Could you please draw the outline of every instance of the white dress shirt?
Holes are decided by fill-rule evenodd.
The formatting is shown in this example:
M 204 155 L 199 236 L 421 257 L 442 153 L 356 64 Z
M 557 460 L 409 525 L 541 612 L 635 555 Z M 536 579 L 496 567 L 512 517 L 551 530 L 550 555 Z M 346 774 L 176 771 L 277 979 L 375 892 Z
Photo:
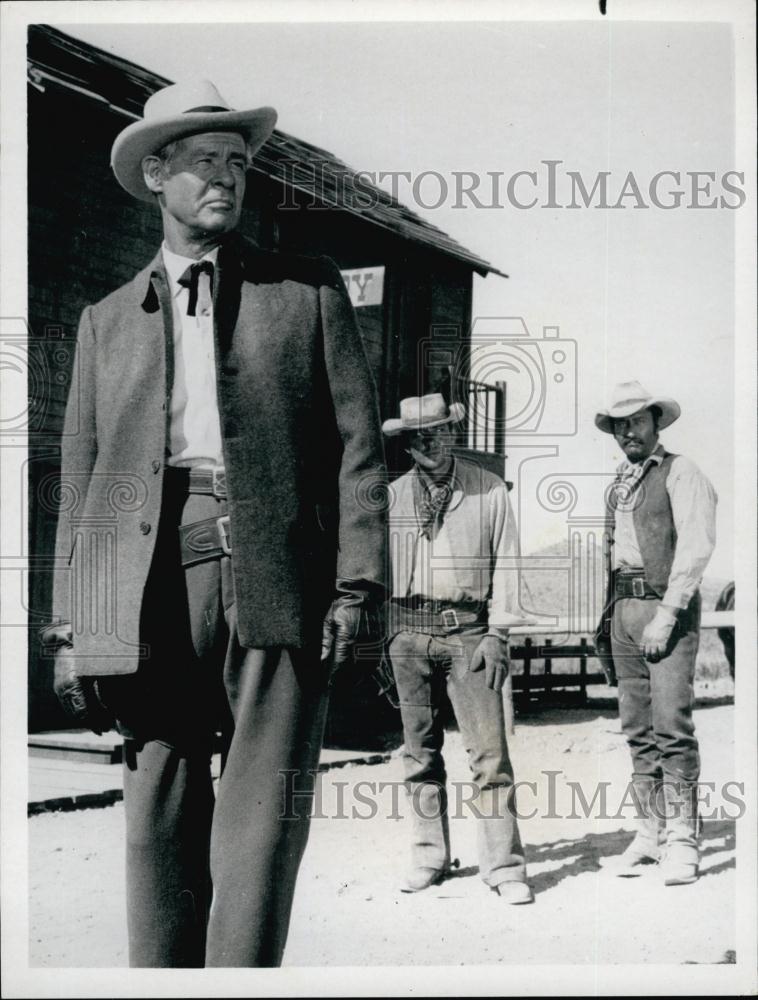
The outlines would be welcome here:
M 198 261 L 173 253 L 163 242 L 162 253 L 169 281 L 173 307 L 174 377 L 170 416 L 170 466 L 211 468 L 223 466 L 222 442 L 217 394 L 214 340 L 214 322 L 210 276 L 204 272 L 199 275 L 196 316 L 188 316 L 189 289 L 178 282 L 187 268 Z M 218 247 L 201 258 L 216 265 Z
M 661 603 L 671 608 L 682 609 L 687 607 L 702 578 L 715 546 L 715 523 L 717 495 L 710 482 L 690 459 L 678 454 L 671 463 L 665 485 L 671 505 L 677 541 L 667 588 Z M 634 525 L 633 511 L 637 494 L 631 491 L 626 502 L 619 498 L 616 509 L 613 554 L 614 568 L 643 568 L 642 558 Z M 642 463 L 622 462 L 616 473 L 631 485 L 640 480 L 650 464 L 661 464 L 665 451 L 659 444 L 655 451 Z

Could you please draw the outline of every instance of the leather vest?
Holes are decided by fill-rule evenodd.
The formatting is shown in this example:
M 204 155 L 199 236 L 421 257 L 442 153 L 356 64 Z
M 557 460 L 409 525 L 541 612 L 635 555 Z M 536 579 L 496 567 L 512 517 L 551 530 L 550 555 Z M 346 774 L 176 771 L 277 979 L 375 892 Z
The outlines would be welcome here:
M 676 547 L 677 537 L 670 500 L 666 487 L 666 483 L 675 454 L 665 452 L 662 462 L 651 464 L 637 488 L 637 498 L 633 511 L 634 527 L 648 584 L 662 597 L 667 587 Z

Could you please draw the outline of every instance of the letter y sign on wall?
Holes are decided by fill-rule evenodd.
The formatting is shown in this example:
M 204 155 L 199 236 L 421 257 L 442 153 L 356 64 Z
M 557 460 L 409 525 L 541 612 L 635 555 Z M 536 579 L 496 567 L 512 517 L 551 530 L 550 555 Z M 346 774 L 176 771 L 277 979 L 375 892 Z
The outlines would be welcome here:
M 384 266 L 376 266 L 341 271 L 342 276 L 349 294 L 352 303 L 355 308 L 370 306 L 381 305 L 383 300 Z

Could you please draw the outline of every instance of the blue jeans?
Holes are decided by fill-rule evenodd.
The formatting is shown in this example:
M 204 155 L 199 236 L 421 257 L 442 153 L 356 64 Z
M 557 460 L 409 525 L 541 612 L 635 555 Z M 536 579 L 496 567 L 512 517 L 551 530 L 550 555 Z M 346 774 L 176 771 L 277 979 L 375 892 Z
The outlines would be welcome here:
M 700 598 L 696 593 L 688 609 L 680 613 L 663 658 L 655 664 L 646 661 L 639 647 L 643 630 L 652 619 L 660 603 L 657 599 L 625 598 L 617 601 L 614 608 L 611 644 L 618 681 L 620 721 L 632 756 L 634 776 L 677 782 L 696 783 L 700 773 L 700 759 L 693 718 L 695 664 L 699 640 Z
M 403 760 L 413 819 L 412 866 L 443 870 L 451 863 L 447 816 L 446 771 L 442 751 L 444 736 L 441 713 L 443 690 L 447 690 L 468 755 L 473 781 L 465 796 L 477 818 L 479 865 L 481 878 L 493 888 L 506 881 L 524 881 L 527 873 L 515 813 L 515 797 L 513 773 L 506 740 L 501 694 L 486 687 L 484 670 L 468 671 L 472 656 L 485 631 L 482 627 L 442 638 L 414 632 L 400 632 L 390 641 L 389 652 L 398 690 L 405 742 Z

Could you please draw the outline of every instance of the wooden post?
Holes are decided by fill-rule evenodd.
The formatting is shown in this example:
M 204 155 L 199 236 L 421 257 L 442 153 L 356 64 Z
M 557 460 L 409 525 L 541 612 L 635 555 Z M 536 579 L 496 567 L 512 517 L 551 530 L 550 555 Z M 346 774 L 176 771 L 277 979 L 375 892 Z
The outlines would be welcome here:
M 545 642 L 544 673 L 544 681 L 543 696 L 545 700 L 549 700 L 552 689 L 552 667 L 551 648 L 553 644 L 552 639 L 547 638 Z
M 506 409 L 506 381 L 497 381 L 496 386 L 495 409 L 495 422 L 494 451 L 498 454 L 505 456 L 505 431 Z
M 588 645 L 586 637 L 582 637 L 580 641 L 581 652 L 579 665 L 580 669 L 580 686 L 582 699 L 582 703 L 586 704 L 587 698 L 587 665 Z
M 513 698 L 513 689 L 511 672 L 509 670 L 502 689 L 502 697 L 504 716 L 505 732 L 508 737 L 515 735 L 515 716 Z
M 530 700 L 531 688 L 531 662 L 533 641 L 531 637 L 527 637 L 524 646 L 524 657 L 523 688 L 527 702 Z

